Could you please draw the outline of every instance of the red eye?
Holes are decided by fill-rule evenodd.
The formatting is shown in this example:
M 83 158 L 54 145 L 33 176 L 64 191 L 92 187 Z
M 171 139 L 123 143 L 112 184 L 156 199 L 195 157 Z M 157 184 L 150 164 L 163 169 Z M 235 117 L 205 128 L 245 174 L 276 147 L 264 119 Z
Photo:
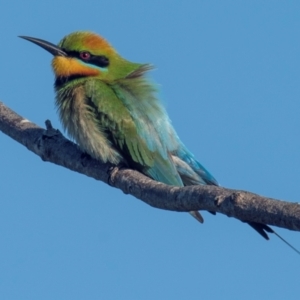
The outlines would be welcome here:
M 89 60 L 91 56 L 91 54 L 89 52 L 85 51 L 81 52 L 80 53 L 80 58 L 84 60 Z

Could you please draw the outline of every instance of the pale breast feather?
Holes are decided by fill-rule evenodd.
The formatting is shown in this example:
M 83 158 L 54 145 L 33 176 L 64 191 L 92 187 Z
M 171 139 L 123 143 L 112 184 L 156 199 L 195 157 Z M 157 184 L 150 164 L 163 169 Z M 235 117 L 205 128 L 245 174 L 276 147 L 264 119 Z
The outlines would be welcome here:
M 61 89 L 57 93 L 57 100 L 56 102 L 61 120 L 64 128 L 71 137 L 77 142 L 81 149 L 96 159 L 106 162 L 108 161 L 114 164 L 120 163 L 121 158 L 120 154 L 112 147 L 101 128 L 97 119 L 93 108 L 88 105 L 83 85 L 79 84 L 74 87 L 69 87 L 67 86 Z

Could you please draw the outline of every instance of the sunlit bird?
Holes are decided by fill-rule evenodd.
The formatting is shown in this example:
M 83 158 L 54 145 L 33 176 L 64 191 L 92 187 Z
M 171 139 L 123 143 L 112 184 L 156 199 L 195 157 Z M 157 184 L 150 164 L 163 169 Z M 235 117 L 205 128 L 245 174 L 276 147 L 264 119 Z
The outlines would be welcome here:
M 53 55 L 52 65 L 55 76 L 56 103 L 62 124 L 67 133 L 77 142 L 81 149 L 96 159 L 114 164 L 123 164 L 144 174 L 153 179 L 168 185 L 180 186 L 199 185 L 218 185 L 216 179 L 196 160 L 194 156 L 183 144 L 176 133 L 162 104 L 156 96 L 157 87 L 144 76 L 153 67 L 148 64 L 133 63 L 121 57 L 111 45 L 103 38 L 95 33 L 82 31 L 72 33 L 63 38 L 57 46 L 44 40 L 25 36 L 20 37 L 36 44 L 49 52 Z M 247 223 L 265 238 L 269 239 L 266 232 L 278 234 L 267 225 L 251 222 Z M 189 213 L 203 224 L 203 219 L 198 211 L 193 211 Z M 290 245 L 295 251 L 299 252 Z

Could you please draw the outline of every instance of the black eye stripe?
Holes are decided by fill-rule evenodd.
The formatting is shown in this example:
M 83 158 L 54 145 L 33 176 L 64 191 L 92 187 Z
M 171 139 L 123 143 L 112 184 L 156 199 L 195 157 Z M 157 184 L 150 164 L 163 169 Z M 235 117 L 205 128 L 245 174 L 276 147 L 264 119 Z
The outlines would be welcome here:
M 81 60 L 82 61 L 95 65 L 101 68 L 105 68 L 109 66 L 109 60 L 106 56 L 98 55 L 94 55 L 90 53 L 90 58 L 85 60 L 80 57 L 80 52 L 78 51 L 70 51 L 63 49 L 63 51 L 65 51 L 69 57 L 74 57 Z
M 109 63 L 109 59 L 107 57 L 103 56 L 95 56 L 91 55 L 91 58 L 88 60 L 93 64 L 103 68 L 108 67 Z

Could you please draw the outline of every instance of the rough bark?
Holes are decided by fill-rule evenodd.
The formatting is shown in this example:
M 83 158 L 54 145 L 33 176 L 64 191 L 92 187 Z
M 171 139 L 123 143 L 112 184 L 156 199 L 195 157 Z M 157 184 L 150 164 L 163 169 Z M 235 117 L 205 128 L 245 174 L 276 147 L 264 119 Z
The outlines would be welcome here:
M 52 128 L 50 121 L 46 121 L 47 130 L 42 128 L 20 116 L 0 102 L 0 130 L 5 134 L 9 136 L 25 146 L 31 151 L 41 157 L 43 161 L 48 161 L 93 178 L 104 182 L 122 190 L 126 194 L 130 194 L 150 205 L 157 208 L 175 211 L 182 211 L 203 210 L 214 211 L 244 221 L 251 221 L 286 228 L 292 230 L 300 231 L 300 207 L 299 203 L 292 203 L 264 197 L 245 191 L 234 190 L 212 186 L 200 186 L 179 187 L 169 186 L 155 181 L 134 170 L 97 161 L 81 151 L 78 146 L 67 139 L 57 130 Z

